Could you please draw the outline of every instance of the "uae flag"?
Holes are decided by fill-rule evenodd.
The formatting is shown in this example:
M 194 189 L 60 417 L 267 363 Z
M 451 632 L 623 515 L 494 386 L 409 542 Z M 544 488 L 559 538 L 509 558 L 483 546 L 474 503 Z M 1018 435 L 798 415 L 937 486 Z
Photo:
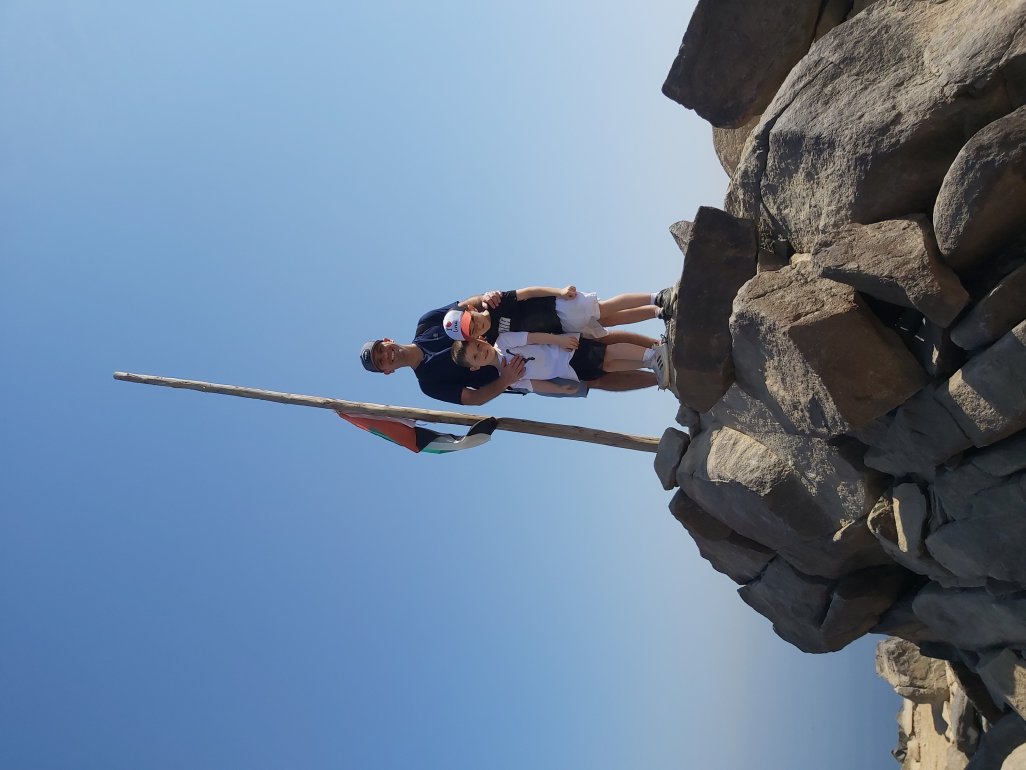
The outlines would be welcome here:
M 415 452 L 442 454 L 478 446 L 488 442 L 497 425 L 497 419 L 491 416 L 478 422 L 463 436 L 441 433 L 419 426 L 414 420 L 349 414 L 341 410 L 335 412 L 343 419 L 357 427 Z

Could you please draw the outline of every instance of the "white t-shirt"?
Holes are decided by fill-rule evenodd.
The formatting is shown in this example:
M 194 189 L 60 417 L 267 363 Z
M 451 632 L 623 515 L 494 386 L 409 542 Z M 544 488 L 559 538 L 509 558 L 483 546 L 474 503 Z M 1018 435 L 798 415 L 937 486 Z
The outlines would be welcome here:
M 525 359 L 525 374 L 522 380 L 516 382 L 512 387 L 533 392 L 532 380 L 548 380 L 559 378 L 578 381 L 578 376 L 569 363 L 575 351 L 566 350 L 555 344 L 527 344 L 528 332 L 505 332 L 498 335 L 496 346 L 504 363 L 519 355 Z

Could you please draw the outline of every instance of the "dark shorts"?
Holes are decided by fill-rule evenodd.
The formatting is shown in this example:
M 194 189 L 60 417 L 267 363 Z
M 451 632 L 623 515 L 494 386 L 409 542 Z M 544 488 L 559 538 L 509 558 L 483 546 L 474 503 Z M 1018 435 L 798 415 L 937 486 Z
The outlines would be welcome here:
M 597 379 L 605 373 L 602 367 L 607 345 L 594 340 L 581 338 L 577 349 L 569 362 L 571 367 L 576 373 L 580 381 L 585 382 Z

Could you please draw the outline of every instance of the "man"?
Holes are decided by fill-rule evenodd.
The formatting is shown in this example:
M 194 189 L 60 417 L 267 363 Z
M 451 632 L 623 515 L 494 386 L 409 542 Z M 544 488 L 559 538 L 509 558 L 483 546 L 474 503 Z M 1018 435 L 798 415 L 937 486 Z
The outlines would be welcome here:
M 451 357 L 452 340 L 443 332 L 442 323 L 445 313 L 456 307 L 458 302 L 448 306 L 430 311 L 419 319 L 413 342 L 408 344 L 401 344 L 387 338 L 366 342 L 360 352 L 361 364 L 369 371 L 390 374 L 400 368 L 409 367 L 414 371 L 421 389 L 427 395 L 435 399 L 465 406 L 479 406 L 490 401 L 523 376 L 525 368 L 523 358 L 517 357 L 501 375 L 494 369 L 471 371 L 456 364 Z

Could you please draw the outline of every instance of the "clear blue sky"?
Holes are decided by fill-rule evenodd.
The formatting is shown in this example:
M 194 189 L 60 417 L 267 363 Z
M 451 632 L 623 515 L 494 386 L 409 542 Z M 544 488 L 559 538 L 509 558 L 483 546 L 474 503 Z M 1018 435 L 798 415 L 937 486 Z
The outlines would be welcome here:
M 898 701 L 873 674 L 871 639 L 833 656 L 804 656 L 779 640 L 705 561 L 667 510 L 649 455 L 500 434 L 485 448 L 446 457 L 416 456 L 356 430 L 326 412 L 118 383 L 110 375 L 119 369 L 396 404 L 431 406 L 408 371 L 381 378 L 358 368 L 356 348 L 374 335 L 408 339 L 419 313 L 479 290 L 571 282 L 602 295 L 659 288 L 679 278 L 681 257 L 666 228 L 703 204 L 720 205 L 726 180 L 713 155 L 708 126 L 658 92 L 691 12 L 692 3 L 526 2 L 264 2 L 6 0 L 0 6 L 0 345 L 4 362 L 3 481 L 0 492 L 0 767 L 20 770 L 514 768 L 858 768 L 888 766 Z M 576 400 L 500 397 L 489 412 L 660 435 L 678 406 L 669 394 L 651 391 Z

